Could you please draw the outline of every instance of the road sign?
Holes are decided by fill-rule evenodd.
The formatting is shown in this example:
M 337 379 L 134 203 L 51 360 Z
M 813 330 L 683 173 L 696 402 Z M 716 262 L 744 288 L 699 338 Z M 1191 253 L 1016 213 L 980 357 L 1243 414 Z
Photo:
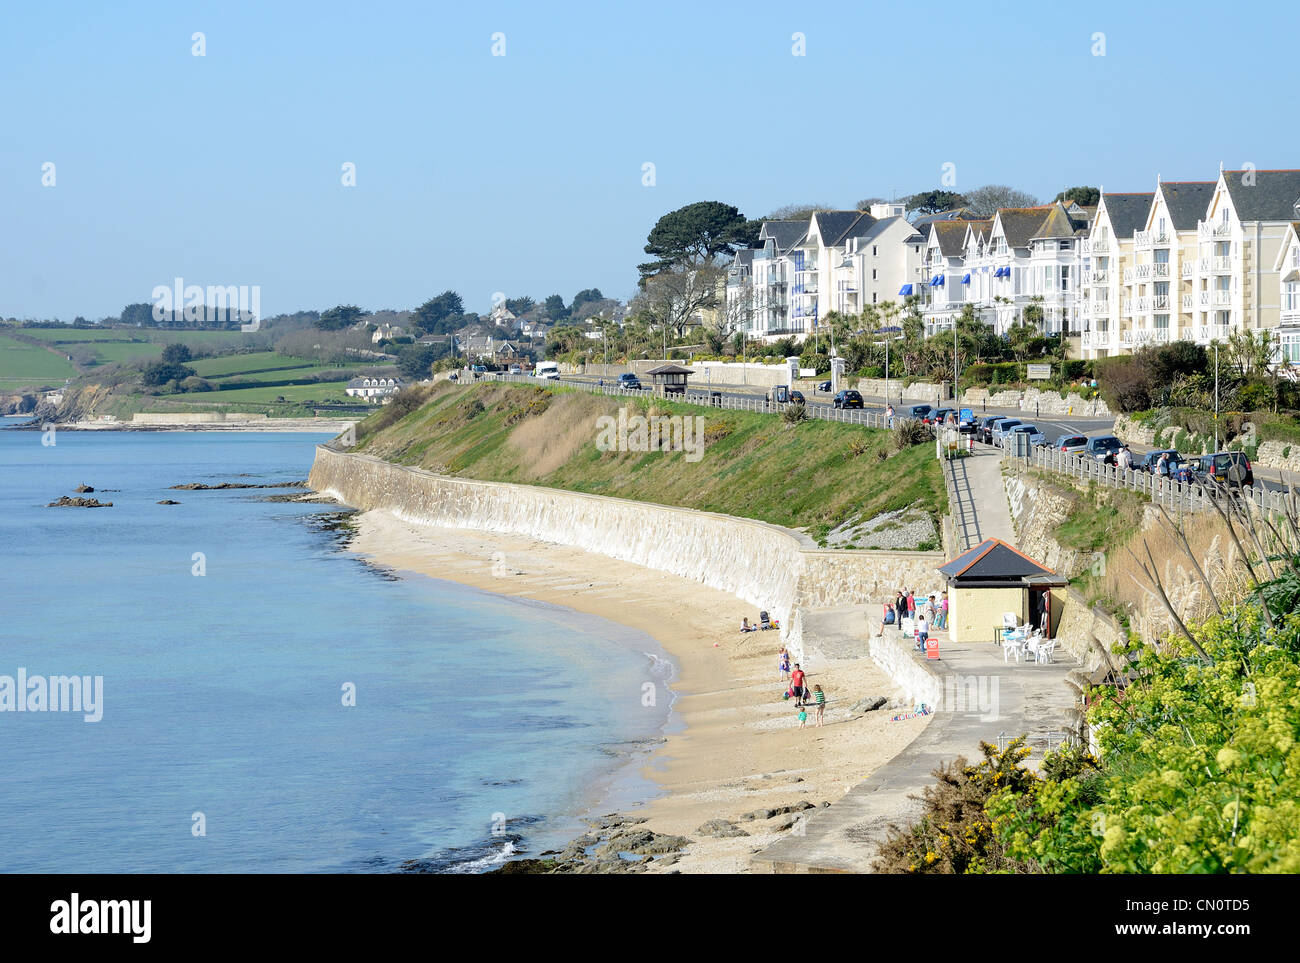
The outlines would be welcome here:
M 1027 377 L 1031 380 L 1048 380 L 1051 376 L 1051 364 L 1027 364 Z

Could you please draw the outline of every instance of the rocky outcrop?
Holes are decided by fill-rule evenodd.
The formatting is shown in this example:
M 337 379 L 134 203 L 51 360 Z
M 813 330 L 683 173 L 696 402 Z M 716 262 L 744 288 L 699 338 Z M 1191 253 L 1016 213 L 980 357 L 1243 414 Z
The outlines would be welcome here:
M 57 500 L 48 504 L 46 507 L 79 507 L 88 508 L 113 507 L 113 502 L 101 502 L 93 498 L 87 498 L 63 496 Z

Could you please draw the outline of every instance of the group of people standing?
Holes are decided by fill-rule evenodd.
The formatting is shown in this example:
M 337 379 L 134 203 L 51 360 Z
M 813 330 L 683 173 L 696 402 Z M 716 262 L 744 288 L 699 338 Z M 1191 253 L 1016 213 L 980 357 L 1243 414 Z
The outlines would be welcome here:
M 904 619 L 912 619 L 915 625 L 917 638 L 916 648 L 923 650 L 931 627 L 939 629 L 948 627 L 948 613 L 949 603 L 946 591 L 941 593 L 938 600 L 933 593 L 918 600 L 915 590 L 899 590 L 893 602 L 884 604 L 885 614 L 882 625 L 883 634 L 883 625 L 896 624 L 901 635 Z
M 824 716 L 826 697 L 821 685 L 814 685 L 810 691 L 807 685 L 806 675 L 798 662 L 792 665 L 788 650 L 783 646 L 778 653 L 779 663 L 780 681 L 788 684 L 786 696 L 794 696 L 799 724 L 799 728 L 805 728 L 807 720 L 807 708 L 811 703 L 815 708 L 815 725 L 821 727 L 824 723 Z

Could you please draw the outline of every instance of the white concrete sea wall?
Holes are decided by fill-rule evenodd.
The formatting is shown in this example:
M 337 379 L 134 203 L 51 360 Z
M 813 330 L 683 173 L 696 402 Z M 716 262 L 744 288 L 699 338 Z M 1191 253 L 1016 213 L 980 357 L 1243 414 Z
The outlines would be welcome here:
M 783 640 L 798 660 L 806 655 L 798 609 L 881 603 L 899 588 L 922 588 L 938 582 L 933 569 L 944 562 L 941 553 L 828 552 L 815 549 L 809 539 L 789 530 L 748 519 L 549 488 L 455 478 L 397 465 L 369 456 L 319 447 L 307 484 L 313 489 L 361 510 L 384 509 L 411 523 L 522 536 L 562 544 L 682 577 L 734 595 L 780 620 Z

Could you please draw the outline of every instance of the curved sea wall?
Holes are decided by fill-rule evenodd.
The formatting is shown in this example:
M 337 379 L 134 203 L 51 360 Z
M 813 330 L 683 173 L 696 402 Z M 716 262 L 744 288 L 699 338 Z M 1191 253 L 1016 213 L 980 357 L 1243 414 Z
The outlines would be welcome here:
M 821 552 L 795 532 L 756 521 L 699 511 L 541 487 L 455 478 L 393 464 L 371 456 L 319 448 L 307 483 L 313 489 L 361 510 L 384 509 L 411 523 L 524 536 L 561 544 L 676 575 L 732 594 L 779 619 L 784 641 L 798 659 L 804 656 L 799 605 L 830 606 L 879 602 L 900 586 L 922 586 L 936 579 L 933 569 L 944 562 L 939 553 Z

